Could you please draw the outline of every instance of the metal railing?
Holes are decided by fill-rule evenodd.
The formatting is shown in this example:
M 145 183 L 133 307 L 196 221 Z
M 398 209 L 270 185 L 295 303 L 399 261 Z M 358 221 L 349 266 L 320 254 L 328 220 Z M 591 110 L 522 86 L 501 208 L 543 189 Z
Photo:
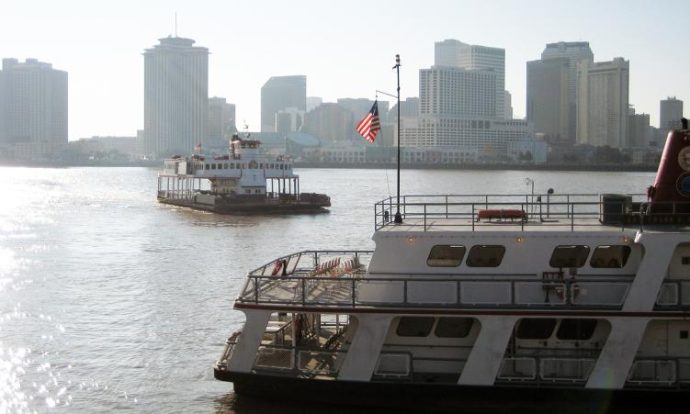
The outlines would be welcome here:
M 241 304 L 284 305 L 290 307 L 304 307 L 308 306 L 361 308 L 384 307 L 467 308 L 548 308 L 570 306 L 577 308 L 606 309 L 620 309 L 626 298 L 634 276 L 628 275 L 613 277 L 601 275 L 591 275 L 558 281 L 544 280 L 539 275 L 463 275 L 462 279 L 455 277 L 400 275 L 395 277 L 371 276 L 363 274 L 344 274 L 340 277 L 320 276 L 293 276 L 283 277 L 250 275 L 243 291 L 236 302 Z M 690 303 L 678 302 L 675 306 L 686 306 Z
M 647 203 L 647 195 L 639 194 L 622 195 L 570 194 L 557 195 L 549 194 L 490 194 L 488 195 L 410 195 L 401 197 L 400 211 L 406 226 L 419 227 L 426 231 L 434 227 L 441 227 L 445 229 L 458 228 L 475 231 L 480 228 L 510 223 L 520 227 L 521 231 L 537 226 L 541 228 L 550 227 L 573 230 L 578 227 L 609 225 L 623 230 L 627 228 L 643 228 L 645 224 L 657 225 L 662 224 L 690 225 L 690 202 L 660 203 L 662 202 Z M 397 207 L 395 198 L 391 197 L 375 203 L 375 230 L 397 225 L 392 218 Z

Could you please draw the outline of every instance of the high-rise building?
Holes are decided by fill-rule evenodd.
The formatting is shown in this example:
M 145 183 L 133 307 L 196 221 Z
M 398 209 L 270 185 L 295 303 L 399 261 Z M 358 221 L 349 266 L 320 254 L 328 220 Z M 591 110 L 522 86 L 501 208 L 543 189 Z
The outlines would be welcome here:
M 598 146 L 608 146 L 619 149 L 628 148 L 627 131 L 629 95 L 629 62 L 621 58 L 615 58 L 611 61 L 593 63 L 581 62 L 578 66 L 577 143 Z
M 472 70 L 492 70 L 495 74 L 495 91 L 494 89 L 495 113 L 493 116 L 500 119 L 504 118 L 506 112 L 505 103 L 505 49 L 475 45 L 471 45 L 452 39 L 445 39 L 447 40 L 435 43 L 435 66 L 442 66 L 462 68 Z
M 674 97 L 669 97 L 666 99 L 660 101 L 660 121 L 659 128 L 665 132 L 681 127 L 681 120 L 683 117 L 683 101 L 679 100 Z
M 401 118 L 412 117 L 418 117 L 420 110 L 420 101 L 418 97 L 410 97 L 400 102 L 400 114 Z M 397 122 L 397 104 L 396 102 L 388 112 L 388 122 Z
M 209 120 L 208 131 L 209 144 L 214 146 L 227 145 L 228 141 L 233 133 L 237 132 L 236 121 L 236 109 L 234 104 L 227 103 L 225 98 L 217 97 L 209 98 L 208 111 Z
M 293 76 L 280 76 L 272 77 L 265 83 L 261 89 L 261 132 L 276 132 L 276 127 L 275 122 L 278 111 L 288 108 L 296 108 L 297 110 L 306 111 L 306 76 L 302 75 L 297 75 Z
M 570 64 L 568 58 L 552 58 L 554 59 L 538 60 L 527 62 L 526 110 L 527 120 L 534 123 L 535 132 L 543 135 L 549 144 L 572 144 L 569 131 L 570 125 L 569 83 L 570 71 Z
M 170 37 L 159 39 L 160 43 L 144 51 L 144 99 L 144 132 L 146 153 L 155 157 L 162 157 L 191 152 L 196 144 L 208 144 L 208 48 L 193 46 L 195 41 L 189 38 Z
M 0 146 L 11 147 L 18 158 L 42 158 L 49 157 L 68 142 L 68 72 L 53 69 L 51 64 L 28 58 L 24 63 L 10 57 L 2 60 L 2 71 L 0 71 Z
M 335 103 L 324 103 L 313 110 L 305 114 L 304 121 L 301 131 L 318 138 L 326 146 L 335 144 L 367 143 L 363 139 L 355 140 L 354 117 L 352 113 L 348 110 Z
M 506 119 L 513 119 L 512 94 L 509 91 L 505 90 L 504 93 L 504 114 L 503 118 Z
M 337 104 L 346 109 L 350 110 L 357 121 L 360 119 L 370 110 L 373 105 L 374 101 L 366 98 L 337 98 Z M 378 101 L 378 106 L 380 122 L 387 122 L 389 109 L 389 101 Z
M 417 117 L 401 117 L 401 145 L 408 147 L 436 147 L 460 151 L 465 154 L 475 154 L 474 159 L 505 160 L 509 155 L 509 149 L 514 142 L 522 140 L 533 140 L 534 132 L 525 120 L 497 120 L 495 95 L 496 71 L 485 69 L 467 69 L 449 66 L 434 66 L 429 69 L 421 69 L 419 77 L 420 81 L 419 113 Z
M 649 114 L 636 114 L 635 109 L 631 106 L 629 110 L 627 123 L 628 145 L 629 148 L 634 148 L 643 149 L 648 147 L 652 141 L 652 132 L 650 126 L 650 118 Z
M 419 74 L 420 108 L 420 114 L 428 114 L 454 116 L 494 118 L 496 113 L 496 71 L 478 69 L 472 70 L 456 67 L 434 66 L 429 69 L 420 69 Z
M 568 60 L 568 112 L 568 133 L 564 141 L 571 144 L 575 144 L 577 119 L 578 88 L 577 83 L 577 68 L 579 63 L 584 62 L 592 63 L 594 58 L 588 42 L 558 42 L 547 44 L 541 55 L 541 60 L 547 60 L 557 58 L 564 58 Z
M 307 97 L 306 100 L 306 111 L 304 112 L 308 112 L 314 109 L 323 103 L 323 99 L 320 97 Z

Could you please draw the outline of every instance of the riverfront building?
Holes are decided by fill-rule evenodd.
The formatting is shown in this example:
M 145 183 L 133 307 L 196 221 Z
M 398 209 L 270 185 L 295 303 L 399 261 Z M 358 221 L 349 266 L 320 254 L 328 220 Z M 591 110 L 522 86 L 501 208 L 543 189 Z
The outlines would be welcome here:
M 577 143 L 595 146 L 608 146 L 619 149 L 628 148 L 627 129 L 629 105 L 629 62 L 621 58 L 616 58 L 611 61 L 593 63 L 583 62 L 578 65 L 578 94 L 577 117 Z
M 489 70 L 495 73 L 494 97 L 495 107 L 495 113 L 490 116 L 492 117 L 503 119 L 506 112 L 505 103 L 505 49 L 476 45 L 471 45 L 452 39 L 446 39 L 446 40 L 435 43 L 435 66 L 441 66 L 461 68 L 471 70 Z
M 306 112 L 306 76 L 302 75 L 294 76 L 280 76 L 272 77 L 265 83 L 261 89 L 261 132 L 276 132 L 276 114 L 280 111 L 289 108 L 294 108 L 298 111 Z
M 541 60 L 545 61 L 553 59 L 566 59 L 568 67 L 567 81 L 564 79 L 561 80 L 567 82 L 567 96 L 568 108 L 567 123 L 568 121 L 567 135 L 561 135 L 563 139 L 563 143 L 573 145 L 576 139 L 578 91 L 577 82 L 577 72 L 578 64 L 585 62 L 592 63 L 594 58 L 588 42 L 558 42 L 547 44 L 541 55 Z M 537 132 L 547 132 L 541 130 L 537 127 Z M 562 89 L 562 85 L 559 85 L 558 90 Z M 529 94 L 529 85 L 528 87 L 528 96 Z
M 544 135 L 546 140 L 551 144 L 571 144 L 570 139 L 570 94 L 569 90 L 570 68 L 570 61 L 566 58 L 552 58 L 554 59 L 538 60 L 527 62 L 527 101 L 526 110 L 527 120 L 534 123 L 535 132 Z
M 679 100 L 674 97 L 669 97 L 666 99 L 660 101 L 660 121 L 659 128 L 663 131 L 664 135 L 670 130 L 681 127 L 681 120 L 683 117 L 683 101 Z
M 189 153 L 199 143 L 208 144 L 207 126 L 209 121 L 208 112 L 208 48 L 194 46 L 195 40 L 177 37 L 159 38 L 160 43 L 144 51 L 144 99 L 144 121 L 145 153 L 156 158 Z
M 68 137 L 68 72 L 53 69 L 51 64 L 28 58 L 24 63 L 12 58 L 7 58 L 2 60 L 2 71 L 0 71 L 0 148 L 4 147 L 8 154 L 13 154 L 16 159 L 41 159 L 48 158 L 67 145 Z

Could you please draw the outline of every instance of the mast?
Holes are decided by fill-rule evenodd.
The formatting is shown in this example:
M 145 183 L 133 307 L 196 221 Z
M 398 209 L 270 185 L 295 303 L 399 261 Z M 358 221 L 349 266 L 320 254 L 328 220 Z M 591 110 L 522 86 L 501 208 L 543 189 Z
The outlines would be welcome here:
M 394 221 L 397 224 L 402 224 L 402 217 L 400 211 L 400 160 L 401 156 L 400 137 L 400 124 L 401 126 L 400 112 L 400 55 L 396 53 L 396 64 L 393 68 L 397 70 L 397 192 L 396 211 Z

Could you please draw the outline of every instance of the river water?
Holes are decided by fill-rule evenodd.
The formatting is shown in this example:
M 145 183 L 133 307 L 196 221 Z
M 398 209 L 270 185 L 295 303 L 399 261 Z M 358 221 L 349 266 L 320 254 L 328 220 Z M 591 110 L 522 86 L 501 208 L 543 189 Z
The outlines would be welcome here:
M 109 412 L 117 409 L 138 412 L 226 412 L 247 413 L 279 409 L 283 412 L 311 411 L 309 406 L 263 403 L 234 397 L 230 384 L 214 380 L 212 366 L 221 353 L 227 337 L 241 326 L 243 315 L 231 309 L 246 273 L 278 256 L 305 249 L 373 249 L 374 202 L 396 193 L 395 170 L 335 169 L 299 169 L 302 192 L 329 193 L 333 204 L 329 214 L 278 216 L 221 216 L 158 204 L 155 199 L 157 170 L 142 168 L 77 168 L 55 169 L 0 167 L 0 412 Z M 654 173 L 406 170 L 402 171 L 402 194 L 525 193 L 532 191 L 525 178 L 533 180 L 535 194 L 553 188 L 556 193 L 642 193 L 653 183 Z M 313 407 L 313 413 L 325 408 Z

